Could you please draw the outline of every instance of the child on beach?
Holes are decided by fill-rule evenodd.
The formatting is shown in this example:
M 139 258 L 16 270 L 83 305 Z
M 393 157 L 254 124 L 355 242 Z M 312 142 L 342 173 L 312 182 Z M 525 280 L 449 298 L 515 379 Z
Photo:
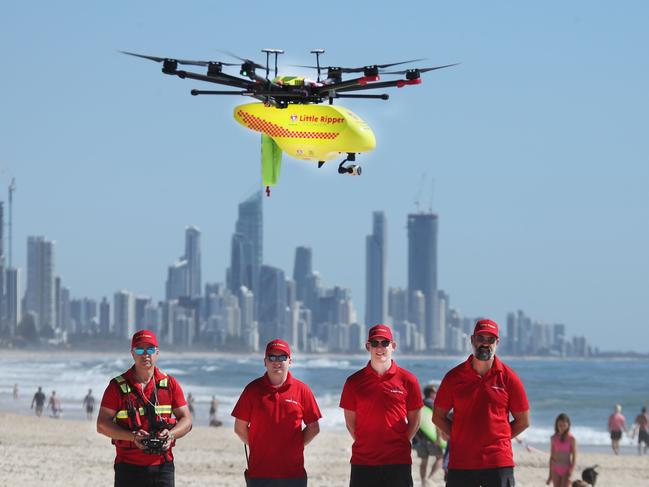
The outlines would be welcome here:
M 549 466 L 549 475 L 546 484 L 549 485 L 552 481 L 553 487 L 570 487 L 570 479 L 576 463 L 576 441 L 570 432 L 570 420 L 567 414 L 562 413 L 557 416 L 555 423 L 555 433 L 551 438 L 551 450 Z

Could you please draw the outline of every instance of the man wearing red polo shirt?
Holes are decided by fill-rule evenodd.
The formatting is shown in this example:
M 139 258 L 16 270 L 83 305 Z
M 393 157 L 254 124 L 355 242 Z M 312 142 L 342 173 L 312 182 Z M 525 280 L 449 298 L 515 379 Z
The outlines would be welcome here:
M 346 379 L 339 406 L 344 409 L 346 425 L 354 441 L 352 447 L 350 487 L 411 487 L 413 483 L 411 471 L 411 441 L 418 430 L 420 410 L 423 406 L 419 383 L 415 376 L 392 361 L 392 354 L 397 345 L 388 326 L 379 323 L 369 330 L 366 348 L 370 355 L 368 365 Z
M 151 330 L 141 330 L 132 335 L 131 354 L 135 363 L 129 370 L 111 380 L 103 395 L 97 421 L 97 431 L 111 438 L 116 448 L 114 487 L 151 486 L 174 487 L 174 468 L 172 450 L 175 440 L 182 437 L 190 431 L 192 422 L 182 389 L 174 378 L 160 371 L 156 366 L 159 353 L 157 337 Z
M 288 343 L 279 339 L 267 343 L 264 361 L 266 373 L 246 386 L 231 414 L 235 419 L 234 430 L 241 440 L 250 447 L 249 465 L 246 476 L 248 487 L 307 487 L 307 476 L 304 467 L 304 448 L 319 432 L 318 421 L 322 416 L 310 387 L 293 377 L 289 371 L 291 363 L 291 352 Z
M 463 363 L 450 370 L 441 382 L 434 404 L 433 422 L 450 438 L 450 456 L 446 487 L 503 487 L 514 486 L 514 463 L 511 441 L 529 426 L 529 403 L 522 383 L 514 371 L 499 360 L 495 355 L 499 339 L 498 324 L 490 319 L 480 319 L 476 324 L 471 339 L 473 354 Z M 451 408 L 454 412 L 452 423 L 447 417 Z M 514 421 L 508 421 L 511 412 Z

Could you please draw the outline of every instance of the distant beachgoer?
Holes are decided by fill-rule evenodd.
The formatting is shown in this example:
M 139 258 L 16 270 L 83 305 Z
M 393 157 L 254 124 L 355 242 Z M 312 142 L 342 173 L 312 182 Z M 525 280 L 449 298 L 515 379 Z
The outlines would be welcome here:
M 576 446 L 576 441 L 570 432 L 571 421 L 567 414 L 562 413 L 557 416 L 555 423 L 555 433 L 551 438 L 551 449 L 549 467 L 549 474 L 546 483 L 548 485 L 552 482 L 553 487 L 570 487 L 570 480 L 576 464 L 577 451 Z
M 641 410 L 640 415 L 639 413 L 634 422 L 634 427 L 632 437 L 634 437 L 636 430 L 638 433 L 638 454 L 642 455 L 647 452 L 647 448 L 649 445 L 649 417 L 647 414 L 647 408 L 645 405 Z
M 217 417 L 219 402 L 213 394 L 210 404 L 209 415 L 209 426 L 218 427 L 222 425 L 222 423 Z
M 421 460 L 419 471 L 420 471 L 420 478 L 422 487 L 427 486 L 427 478 L 426 474 L 429 457 L 434 457 L 434 461 L 428 478 L 432 478 L 435 473 L 442 464 L 446 443 L 443 439 L 440 431 L 432 422 L 432 416 L 434 400 L 436 393 L 436 388 L 433 384 L 429 384 L 424 387 L 423 394 L 424 408 L 422 409 L 420 427 L 413 439 L 413 444 L 418 456 Z
M 391 357 L 398 344 L 394 341 L 391 329 L 387 325 L 379 324 L 370 328 L 365 348 L 370 354 L 370 359 L 366 366 L 347 378 L 341 395 L 340 406 L 344 411 L 346 426 L 354 441 L 352 445 L 350 487 L 409 487 L 413 485 L 411 443 L 420 426 L 420 410 L 424 405 L 418 380 L 412 373 L 398 365 Z
M 35 405 L 35 414 L 39 417 L 41 417 L 44 408 L 46 397 L 42 391 L 42 387 L 39 386 L 37 391 L 34 396 L 32 400 L 31 407 L 33 410 Z
M 83 407 L 85 407 L 86 412 L 88 421 L 89 420 L 91 420 L 93 415 L 95 403 L 95 399 L 93 395 L 92 396 L 92 391 L 90 388 L 87 395 L 84 398 L 83 403 Z
M 499 342 L 498 324 L 489 318 L 476 321 L 471 341 L 474 353 L 463 363 L 450 370 L 442 380 L 435 399 L 433 420 L 440 430 L 450 436 L 451 449 L 446 487 L 466 487 L 514 485 L 514 460 L 511 441 L 529 426 L 529 403 L 522 383 L 514 371 L 496 357 L 496 349 Z M 452 408 L 455 412 L 452 424 L 447 415 Z M 510 423 L 510 413 L 513 419 Z
M 19 390 L 18 385 L 16 382 L 13 387 L 13 398 L 14 400 L 18 400 L 19 398 Z
M 608 430 L 610 434 L 612 448 L 615 454 L 619 454 L 619 444 L 623 432 L 627 432 L 626 422 L 625 417 L 621 414 L 622 408 L 621 404 L 616 404 L 614 413 L 609 416 L 608 425 Z
M 187 399 L 187 405 L 190 413 L 193 419 L 195 417 L 195 413 L 194 402 L 195 400 L 191 392 L 187 395 L 186 401 Z
M 266 371 L 263 376 L 252 381 L 245 387 L 231 414 L 235 418 L 234 431 L 244 444 L 250 446 L 249 464 L 245 474 L 247 487 L 307 487 L 307 476 L 304 466 L 304 448 L 320 431 L 318 422 L 321 416 L 316 400 L 309 386 L 293 377 L 289 371 L 291 363 L 291 351 L 288 343 L 278 338 L 269 342 L 266 347 L 264 361 Z
M 56 391 L 53 390 L 48 402 L 48 408 L 51 409 L 51 416 L 54 418 L 60 418 L 62 414 L 62 409 L 60 400 L 59 396 L 56 395 Z

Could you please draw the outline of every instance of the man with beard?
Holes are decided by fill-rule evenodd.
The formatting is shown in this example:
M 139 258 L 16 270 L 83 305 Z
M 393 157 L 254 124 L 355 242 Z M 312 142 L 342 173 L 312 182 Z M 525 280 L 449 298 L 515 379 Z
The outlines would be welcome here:
M 529 426 L 529 403 L 522 383 L 513 370 L 499 360 L 495 354 L 499 342 L 498 323 L 489 319 L 481 319 L 476 323 L 471 340 L 473 353 L 465 362 L 448 371 L 440 385 L 434 404 L 433 422 L 450 437 L 451 449 L 446 487 L 491 487 L 514 486 L 514 463 L 511 441 Z M 447 417 L 450 409 L 455 413 L 452 423 Z M 514 421 L 508 421 L 511 412 Z

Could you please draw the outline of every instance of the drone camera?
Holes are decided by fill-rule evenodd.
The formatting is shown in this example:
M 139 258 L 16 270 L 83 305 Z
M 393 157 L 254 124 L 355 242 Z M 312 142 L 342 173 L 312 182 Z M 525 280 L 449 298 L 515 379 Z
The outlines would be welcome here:
M 347 167 L 347 171 L 349 175 L 354 176 L 360 176 L 362 172 L 361 166 L 357 165 L 351 165 Z

